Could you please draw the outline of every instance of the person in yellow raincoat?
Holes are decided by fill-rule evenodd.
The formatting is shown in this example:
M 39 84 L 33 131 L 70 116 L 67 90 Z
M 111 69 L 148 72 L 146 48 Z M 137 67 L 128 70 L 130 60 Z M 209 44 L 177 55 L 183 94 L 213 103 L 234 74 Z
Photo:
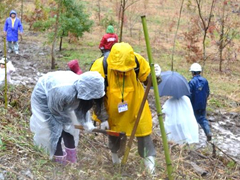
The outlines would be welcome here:
M 107 83 L 105 99 L 105 106 L 108 116 L 108 120 L 93 116 L 94 121 L 98 118 L 102 123 L 101 128 L 103 124 L 111 130 L 121 132 L 125 132 L 127 136 L 130 136 L 137 116 L 140 105 L 144 95 L 144 88 L 141 82 L 146 82 L 150 72 L 149 63 L 140 55 L 134 52 L 131 46 L 127 43 L 115 43 L 112 48 L 107 59 Z M 135 136 L 137 137 L 138 143 L 138 150 L 139 154 L 144 160 L 146 168 L 152 172 L 154 172 L 155 164 L 154 159 L 156 152 L 150 135 L 152 132 L 152 117 L 148 102 L 146 102 L 141 117 Z M 120 138 L 109 136 L 109 147 L 111 150 L 113 163 L 121 163 L 117 153 L 120 147 Z M 105 74 L 103 66 L 103 61 L 104 57 L 101 57 L 92 64 L 91 71 L 98 71 L 105 79 Z M 135 55 L 139 64 L 139 68 L 138 77 L 136 77 L 136 73 L 134 69 L 136 66 Z M 161 72 L 160 66 L 156 69 Z

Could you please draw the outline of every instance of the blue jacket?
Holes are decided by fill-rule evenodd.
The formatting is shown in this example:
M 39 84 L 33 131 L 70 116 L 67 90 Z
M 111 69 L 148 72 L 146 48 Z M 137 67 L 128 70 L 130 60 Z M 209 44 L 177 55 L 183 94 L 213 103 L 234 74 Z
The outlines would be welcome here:
M 12 22 L 11 17 L 8 17 L 5 22 L 4 28 L 3 30 L 7 32 L 7 41 L 12 41 L 17 42 L 18 40 L 18 30 L 20 30 L 20 32 L 23 32 L 23 28 L 21 22 L 19 18 L 15 17 L 16 18 L 13 29 L 12 26 Z M 13 10 L 12 12 L 11 10 L 10 15 L 14 12 L 14 14 L 16 14 Z
M 194 111 L 201 110 L 205 110 L 206 108 L 207 103 L 207 99 L 209 95 L 210 92 L 208 82 L 206 79 L 199 75 L 195 75 L 191 80 L 189 83 L 190 90 L 191 96 L 190 94 L 190 98 L 193 108 Z

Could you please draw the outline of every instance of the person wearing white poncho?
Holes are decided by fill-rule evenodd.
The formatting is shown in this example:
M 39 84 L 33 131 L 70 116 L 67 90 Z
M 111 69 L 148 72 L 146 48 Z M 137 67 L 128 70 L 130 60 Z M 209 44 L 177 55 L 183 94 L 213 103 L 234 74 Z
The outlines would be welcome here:
M 169 140 L 174 141 L 174 142 L 179 144 L 188 143 L 198 143 L 199 141 L 198 125 L 194 115 L 192 106 L 190 100 L 187 96 L 182 96 L 182 97 L 178 99 L 174 98 L 168 99 L 163 106 L 163 108 L 162 112 L 165 113 L 165 121 L 164 123 L 166 132 L 168 139 Z
M 5 58 L 2 58 L 0 61 L 0 86 L 3 85 L 4 85 L 5 79 Z M 11 84 L 12 84 L 12 82 L 11 77 L 12 73 L 16 71 L 14 66 L 13 65 L 11 61 L 8 61 L 7 64 L 7 82 Z
M 98 72 L 88 72 L 78 75 L 70 71 L 59 71 L 48 73 L 39 79 L 32 93 L 31 100 L 31 105 L 32 115 L 30 121 L 30 128 L 34 135 L 34 140 L 35 144 L 45 149 L 50 155 L 50 159 L 54 158 L 55 161 L 63 164 L 67 164 L 67 162 L 75 163 L 77 159 L 76 154 L 76 147 L 78 143 L 79 130 L 75 129 L 73 125 L 79 124 L 83 125 L 84 129 L 90 132 L 94 127 L 90 118 L 90 108 L 100 109 L 102 103 L 102 99 L 105 94 L 104 89 L 104 80 Z M 63 139 L 65 147 L 63 151 L 61 143 Z

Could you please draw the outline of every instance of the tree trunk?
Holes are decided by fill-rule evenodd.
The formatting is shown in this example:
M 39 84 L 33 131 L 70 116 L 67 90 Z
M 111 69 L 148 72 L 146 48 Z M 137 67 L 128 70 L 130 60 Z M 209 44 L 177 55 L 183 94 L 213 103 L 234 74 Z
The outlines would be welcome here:
M 219 67 L 219 71 L 222 72 L 222 68 L 223 56 L 223 50 L 222 46 L 223 45 L 219 46 L 219 56 L 220 60 Z M 222 44 L 222 43 L 221 42 L 221 44 Z
M 23 0 L 21 0 L 21 21 L 23 21 Z
M 51 69 L 55 69 L 55 50 L 57 35 L 59 23 L 60 8 L 61 6 L 61 0 L 59 0 L 58 5 L 57 14 L 55 26 L 54 32 L 54 36 L 52 44 L 51 57 Z
M 205 30 L 204 32 L 203 43 L 202 41 L 203 45 L 203 61 L 202 72 L 202 76 L 204 72 L 204 69 L 207 57 L 206 59 L 206 42 L 205 44 L 207 34 L 207 30 Z
M 98 9 L 98 19 L 100 25 L 101 19 L 101 0 L 99 0 L 97 5 Z
M 212 16 L 213 8 L 214 8 L 215 0 L 212 0 L 210 11 L 207 21 L 207 23 L 205 22 L 205 18 L 203 17 L 202 12 L 201 0 L 196 0 L 198 10 L 198 14 L 202 23 L 203 27 L 204 34 L 203 37 L 203 42 L 202 40 L 203 47 L 202 57 L 203 61 L 202 72 L 203 75 L 206 59 L 207 59 L 206 54 L 206 43 L 205 43 L 207 35 L 207 31 L 208 31 Z
M 121 26 L 119 25 L 121 22 L 122 6 L 122 1 L 124 0 L 121 0 L 118 14 L 118 23 L 119 27 Z M 118 8 L 118 4 L 117 2 L 117 6 Z
M 119 42 L 122 42 L 122 36 L 123 30 L 124 18 L 124 14 L 125 10 L 126 0 L 122 0 L 121 3 L 121 8 L 120 6 L 121 10 L 122 13 L 121 14 L 120 29 Z
M 63 36 L 60 37 L 60 38 L 59 51 L 63 50 L 62 49 L 62 44 Z
M 219 43 L 219 56 L 220 60 L 219 65 L 219 71 L 222 72 L 222 67 L 223 57 L 224 41 L 224 37 L 225 31 L 224 33 L 225 29 L 224 31 L 225 25 L 225 19 L 224 21 L 225 15 L 225 5 L 223 1 L 223 8 L 222 13 L 223 11 L 221 22 L 221 32 L 219 40 L 220 45 Z
M 173 46 L 172 55 L 171 70 L 172 72 L 173 70 L 174 58 L 175 48 L 175 44 L 176 40 L 179 27 L 180 23 L 181 16 L 184 2 L 184 0 L 182 0 L 181 4 L 180 9 L 178 20 L 177 27 L 174 37 L 174 41 Z
M 63 30 L 62 36 L 60 38 L 59 51 L 63 50 L 62 49 L 62 44 L 64 33 L 64 32 Z

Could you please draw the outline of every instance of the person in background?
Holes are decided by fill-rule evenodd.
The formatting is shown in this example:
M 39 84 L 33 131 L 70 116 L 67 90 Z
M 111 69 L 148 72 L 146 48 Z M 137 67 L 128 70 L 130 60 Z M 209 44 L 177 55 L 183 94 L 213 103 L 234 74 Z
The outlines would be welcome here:
M 5 58 L 2 58 L 0 61 L 0 85 L 3 85 L 5 80 Z M 11 84 L 12 83 L 11 76 L 12 73 L 15 72 L 15 68 L 10 60 L 9 62 L 8 60 L 7 65 L 7 82 Z
M 90 117 L 90 113 L 89 110 L 93 107 L 97 109 L 97 115 L 100 111 L 103 97 L 105 95 L 104 88 L 104 80 L 98 72 L 86 72 L 80 75 L 78 75 L 70 71 L 57 71 L 48 73 L 40 78 L 35 86 L 31 96 L 31 107 L 32 115 L 30 119 L 30 128 L 34 135 L 34 144 L 43 148 L 50 154 L 50 158 L 59 163 L 65 165 L 69 162 L 74 164 L 77 160 L 77 153 L 76 149 L 79 138 L 79 130 L 75 129 L 74 125 L 78 125 L 81 124 L 87 132 L 91 132 L 94 127 Z M 62 139 L 64 143 L 64 149 L 62 149 Z
M 79 75 L 83 73 L 79 65 L 78 60 L 74 59 L 76 60 L 72 60 L 67 63 L 70 70 Z
M 118 37 L 114 32 L 114 27 L 111 25 L 110 24 L 107 28 L 106 33 L 102 38 L 100 43 L 99 48 L 101 51 L 103 55 L 103 57 L 105 53 L 110 51 L 113 45 L 118 42 Z
M 190 98 L 191 102 L 197 122 L 198 122 L 204 131 L 207 138 L 207 141 L 211 141 L 212 137 L 212 133 L 211 133 L 208 120 L 206 118 L 206 112 L 207 100 L 210 92 L 208 83 L 207 79 L 206 79 L 199 74 L 202 72 L 202 68 L 200 64 L 196 63 L 193 63 L 191 66 L 189 71 L 191 71 L 193 77 L 189 82 L 190 91 L 191 93 Z
M 137 116 L 138 111 L 144 95 L 144 88 L 141 82 L 147 83 L 148 76 L 150 75 L 150 68 L 149 64 L 141 55 L 134 52 L 131 46 L 127 43 L 115 43 L 112 48 L 107 59 L 106 59 L 108 66 L 106 76 L 105 74 L 103 66 L 104 57 L 99 58 L 92 64 L 91 71 L 98 71 L 104 78 L 105 76 L 106 94 L 104 100 L 108 117 L 104 119 L 98 116 L 93 120 L 100 120 L 102 129 L 108 129 L 119 132 L 125 132 L 127 136 L 130 136 Z M 148 102 L 146 101 L 137 130 L 135 135 L 138 141 L 138 152 L 141 157 L 144 158 L 144 163 L 146 168 L 150 173 L 154 173 L 155 167 L 155 156 L 156 154 L 154 145 L 150 135 L 152 132 L 152 117 Z M 120 158 L 117 154 L 119 150 L 121 142 L 121 138 L 109 136 L 109 145 L 112 155 L 112 162 L 117 164 L 120 163 Z M 155 69 L 157 78 L 159 77 L 161 72 L 160 66 L 156 64 Z M 137 73 L 135 69 L 138 66 L 139 63 L 139 70 Z
M 12 10 L 10 13 L 10 17 L 9 17 L 6 19 L 3 31 L 4 31 L 4 34 L 7 38 L 8 53 L 14 52 L 15 54 L 19 54 L 18 33 L 19 32 L 21 36 L 23 33 L 23 27 L 20 20 L 17 16 L 17 15 L 16 11 Z

